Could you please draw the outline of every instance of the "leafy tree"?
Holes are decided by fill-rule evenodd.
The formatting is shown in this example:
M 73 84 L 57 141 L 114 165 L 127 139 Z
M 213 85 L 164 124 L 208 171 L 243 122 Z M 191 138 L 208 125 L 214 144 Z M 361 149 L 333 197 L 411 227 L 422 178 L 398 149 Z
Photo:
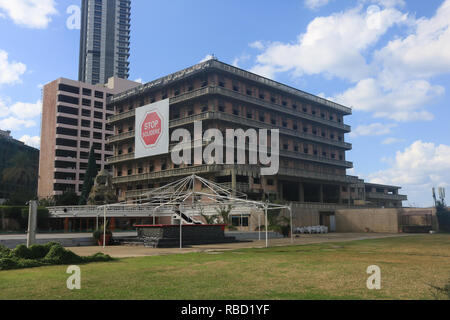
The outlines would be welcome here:
M 8 163 L 9 166 L 3 170 L 3 174 L 2 181 L 6 183 L 10 183 L 19 184 L 24 186 L 28 186 L 35 185 L 37 181 L 38 177 L 38 172 L 36 169 L 36 164 L 32 160 L 26 153 L 20 152 L 10 159 Z
M 231 205 L 227 205 L 229 206 L 220 206 L 220 207 L 215 209 L 218 214 L 219 218 L 220 216 L 224 224 L 229 225 L 230 225 L 229 216 L 233 208 Z
M 90 151 L 87 170 L 86 171 L 85 175 L 82 189 L 82 193 L 79 201 L 79 205 L 86 205 L 89 197 L 89 195 L 94 184 L 94 180 L 95 178 L 98 174 L 97 163 L 96 165 L 95 151 L 93 147 L 92 147 Z
M 55 201 L 57 206 L 74 206 L 78 204 L 79 204 L 80 198 L 75 192 L 71 191 L 67 192 L 65 192 L 65 193 L 59 196 L 55 196 Z
M 446 207 L 444 201 L 439 201 L 439 199 L 436 203 L 436 215 L 438 220 L 439 226 L 439 227 L 441 231 L 450 232 L 450 212 Z
M 23 205 L 28 201 L 36 198 L 36 189 L 38 177 L 38 170 L 35 163 L 25 152 L 17 152 L 8 162 L 7 167 L 3 170 L 1 180 L 2 183 L 16 186 L 15 192 L 11 195 L 7 204 L 12 205 Z

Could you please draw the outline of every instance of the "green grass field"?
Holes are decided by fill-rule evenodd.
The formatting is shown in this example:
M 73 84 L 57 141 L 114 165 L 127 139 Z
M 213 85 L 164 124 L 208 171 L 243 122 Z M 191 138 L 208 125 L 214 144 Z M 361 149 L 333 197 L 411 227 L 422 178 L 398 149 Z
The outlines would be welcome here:
M 8 271 L 0 271 L 0 299 L 251 299 L 434 299 L 429 285 L 444 286 L 450 280 L 450 235 L 440 234 L 321 244 L 263 249 L 247 249 L 223 252 L 196 253 L 138 258 L 119 259 L 112 262 L 82 265 L 82 290 L 71 291 L 66 288 L 66 281 L 69 276 L 66 272 L 67 267 L 61 266 Z M 378 265 L 381 269 L 381 290 L 372 291 L 366 288 L 366 270 L 369 265 Z

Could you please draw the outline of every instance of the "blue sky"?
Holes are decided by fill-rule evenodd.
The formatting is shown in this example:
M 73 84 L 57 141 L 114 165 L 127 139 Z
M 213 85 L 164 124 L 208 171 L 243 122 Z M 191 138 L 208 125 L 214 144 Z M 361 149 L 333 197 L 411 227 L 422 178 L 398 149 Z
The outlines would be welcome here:
M 158 1 L 132 0 L 132 23 L 131 80 L 140 79 L 146 82 L 197 63 L 210 54 L 215 54 L 220 60 L 244 68 L 306 91 L 337 101 L 353 108 L 354 114 L 345 120 L 354 130 L 346 138 L 355 148 L 346 155 L 356 166 L 349 174 L 359 175 L 369 181 L 403 186 L 410 199 L 407 205 L 427 206 L 432 204 L 431 187 L 448 187 L 450 180 L 450 113 L 449 106 L 450 74 L 450 0 L 409 1 L 397 0 L 287 0 L 283 1 L 229 0 L 225 1 L 185 0 Z M 80 6 L 80 0 L 0 0 L 0 129 L 11 130 L 14 137 L 34 146 L 39 146 L 41 86 L 59 77 L 78 79 L 79 29 L 68 29 L 67 22 L 72 15 L 66 11 L 71 6 Z

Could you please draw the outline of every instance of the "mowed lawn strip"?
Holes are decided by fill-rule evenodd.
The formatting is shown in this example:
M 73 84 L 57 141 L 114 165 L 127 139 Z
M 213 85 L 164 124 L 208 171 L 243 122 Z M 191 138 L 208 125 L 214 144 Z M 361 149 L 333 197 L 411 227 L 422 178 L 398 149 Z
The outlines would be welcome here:
M 244 249 L 235 251 L 179 254 L 160 256 L 121 259 L 111 262 L 81 265 L 81 290 L 69 291 L 65 285 L 69 276 L 66 272 L 67 266 L 59 266 L 7 271 L 0 271 L 0 299 L 231 299 L 235 300 L 248 299 L 252 300 L 279 299 L 434 299 L 429 285 L 443 286 L 450 280 L 450 234 L 438 234 L 368 240 L 258 249 Z M 369 265 L 377 265 L 381 268 L 382 290 L 368 290 L 366 286 L 368 275 L 366 271 Z

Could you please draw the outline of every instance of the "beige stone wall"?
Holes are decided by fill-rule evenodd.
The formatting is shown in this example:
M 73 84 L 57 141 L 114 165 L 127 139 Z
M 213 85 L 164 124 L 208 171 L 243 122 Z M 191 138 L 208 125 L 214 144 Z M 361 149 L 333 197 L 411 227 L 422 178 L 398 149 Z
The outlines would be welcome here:
M 399 233 L 399 220 L 400 210 L 396 209 L 348 209 L 344 210 L 336 210 L 336 232 L 364 232 L 387 233 Z

